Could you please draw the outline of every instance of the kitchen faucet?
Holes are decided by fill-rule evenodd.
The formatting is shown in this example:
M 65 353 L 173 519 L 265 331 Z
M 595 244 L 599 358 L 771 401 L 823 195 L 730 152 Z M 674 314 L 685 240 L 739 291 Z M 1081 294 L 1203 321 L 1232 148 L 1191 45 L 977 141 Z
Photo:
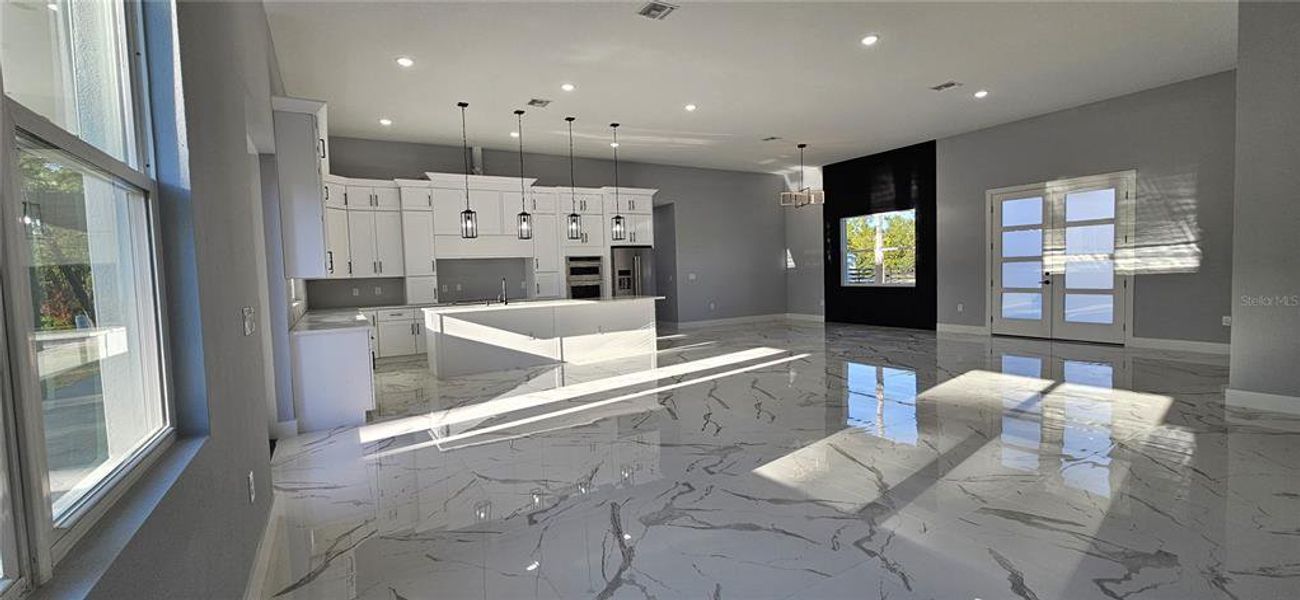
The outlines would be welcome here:
M 501 289 L 500 293 L 498 297 L 498 301 L 504 304 L 508 305 L 507 288 L 507 280 L 504 276 L 501 280 Z

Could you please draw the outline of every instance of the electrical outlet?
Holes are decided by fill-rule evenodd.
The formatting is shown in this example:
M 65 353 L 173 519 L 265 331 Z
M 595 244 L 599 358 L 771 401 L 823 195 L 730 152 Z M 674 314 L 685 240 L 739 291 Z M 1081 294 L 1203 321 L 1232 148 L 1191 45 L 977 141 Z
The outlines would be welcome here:
M 709 311 L 714 311 L 716 307 L 716 306 L 715 302 L 711 301 L 708 303 L 708 307 Z
M 458 282 L 455 286 L 455 290 L 458 292 L 462 291 L 462 285 L 459 283 Z
M 373 287 L 374 291 L 374 295 L 377 296 L 381 296 L 383 293 L 383 288 L 379 286 Z
M 247 474 L 247 481 L 250 505 L 256 502 L 256 494 L 254 472 L 250 470 Z
M 446 292 L 448 291 L 448 287 L 446 284 L 442 284 L 441 286 L 441 290 L 442 292 Z
M 964 311 L 964 303 L 957 303 L 956 308 L 957 312 L 959 313 L 963 313 Z
M 255 313 L 253 307 L 242 307 L 242 313 L 243 327 L 245 336 L 251 336 L 256 330 L 256 326 Z
M 360 293 L 359 288 L 353 287 L 351 290 L 352 296 L 356 297 L 360 295 Z
M 1222 317 L 1222 325 L 1229 328 L 1232 324 L 1232 316 L 1228 315 Z
M 688 274 L 688 281 L 696 281 L 697 277 L 696 273 L 693 272 Z

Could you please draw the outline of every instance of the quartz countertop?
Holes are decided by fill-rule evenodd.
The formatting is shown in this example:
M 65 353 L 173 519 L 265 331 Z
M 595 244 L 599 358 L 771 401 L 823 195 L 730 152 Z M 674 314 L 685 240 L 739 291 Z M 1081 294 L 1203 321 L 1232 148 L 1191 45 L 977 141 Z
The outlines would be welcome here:
M 301 333 L 358 328 L 372 327 L 370 320 L 365 316 L 364 311 L 369 309 L 329 309 L 327 310 L 311 310 L 304 314 L 290 330 L 294 333 Z
M 636 295 L 638 296 L 606 296 L 597 298 L 581 299 L 528 299 L 512 300 L 507 303 L 495 302 L 481 302 L 436 305 L 423 307 L 423 311 L 427 314 L 448 314 L 532 308 L 542 308 L 568 306 L 577 306 L 601 303 L 610 303 L 636 301 L 653 301 L 665 299 L 663 296 Z

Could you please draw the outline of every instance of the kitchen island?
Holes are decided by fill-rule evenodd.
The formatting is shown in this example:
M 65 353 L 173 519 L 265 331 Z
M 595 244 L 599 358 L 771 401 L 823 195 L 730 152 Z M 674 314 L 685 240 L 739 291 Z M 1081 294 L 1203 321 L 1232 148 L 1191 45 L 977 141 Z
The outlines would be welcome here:
M 656 350 L 655 302 L 663 296 L 621 296 L 601 298 L 517 301 L 429 307 L 423 309 L 429 368 L 435 377 L 442 378 L 551 364 L 586 364 L 638 355 L 653 355 Z

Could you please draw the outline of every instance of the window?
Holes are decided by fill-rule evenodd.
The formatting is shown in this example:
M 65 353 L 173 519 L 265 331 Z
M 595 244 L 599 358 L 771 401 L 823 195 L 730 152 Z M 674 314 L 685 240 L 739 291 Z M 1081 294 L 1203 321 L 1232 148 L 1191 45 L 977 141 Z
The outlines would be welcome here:
M 914 286 L 916 282 L 916 240 L 915 209 L 841 218 L 842 286 Z
M 148 217 L 143 192 L 79 162 L 66 153 L 25 136 L 19 138 L 18 166 L 21 205 L 28 249 L 34 331 L 28 336 L 39 383 L 52 514 L 56 522 L 65 520 L 82 499 L 119 466 L 163 430 L 167 423 L 162 394 Z
M 136 166 L 134 122 L 127 47 L 125 3 L 104 0 L 5 0 L 0 8 L 0 64 L 3 68 L 5 93 L 23 106 L 130 166 Z
M 0 412 L 0 433 L 17 432 L 9 447 L 0 438 L 0 599 L 43 582 L 63 555 L 105 513 L 171 440 L 174 420 L 169 405 L 154 222 L 157 185 L 146 167 L 151 134 L 138 90 L 146 90 L 140 41 L 142 4 L 133 0 L 7 0 L 0 5 L 0 183 L 0 205 L 13 219 L 0 220 L 0 257 L 11 276 L 2 282 L 5 361 L 0 359 L 0 384 Z M 174 55 L 156 66 L 172 70 Z

